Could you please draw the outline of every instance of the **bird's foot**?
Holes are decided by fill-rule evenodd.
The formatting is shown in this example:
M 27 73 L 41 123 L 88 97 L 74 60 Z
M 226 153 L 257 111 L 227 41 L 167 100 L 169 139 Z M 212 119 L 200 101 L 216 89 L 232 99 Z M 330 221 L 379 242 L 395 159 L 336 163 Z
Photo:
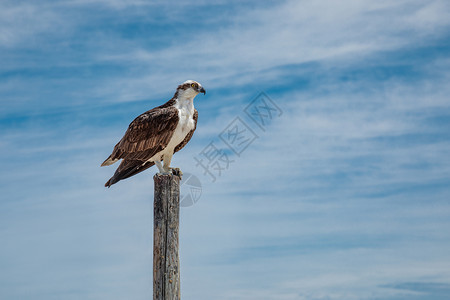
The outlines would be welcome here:
M 181 178 L 182 178 L 183 173 L 182 172 L 179 168 L 172 168 L 170 167 L 167 171 L 165 168 L 163 172 L 159 172 L 160 175 L 172 175 L 177 176 Z
M 181 176 L 183 174 L 181 170 L 178 168 L 174 168 L 170 167 L 166 170 L 165 168 L 162 172 L 159 172 L 159 174 L 164 175 L 168 175 L 172 174 L 173 175 L 177 175 Z
M 169 168 L 172 174 L 181 178 L 183 174 L 181 170 L 178 168 Z

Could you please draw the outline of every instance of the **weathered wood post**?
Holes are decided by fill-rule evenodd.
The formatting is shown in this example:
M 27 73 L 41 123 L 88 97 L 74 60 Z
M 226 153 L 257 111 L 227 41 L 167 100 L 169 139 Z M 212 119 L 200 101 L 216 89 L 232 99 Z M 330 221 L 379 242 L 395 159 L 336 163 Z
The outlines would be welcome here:
M 158 174 L 154 176 L 154 235 L 153 264 L 153 300 L 180 300 L 180 277 L 179 254 L 179 205 L 181 172 L 175 168 L 173 174 L 166 175 Z

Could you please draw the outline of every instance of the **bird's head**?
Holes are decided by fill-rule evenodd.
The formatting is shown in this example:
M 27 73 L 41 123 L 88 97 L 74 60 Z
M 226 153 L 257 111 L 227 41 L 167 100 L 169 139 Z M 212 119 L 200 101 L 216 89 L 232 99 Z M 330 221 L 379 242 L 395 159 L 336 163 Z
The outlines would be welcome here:
M 194 98 L 197 94 L 201 93 L 206 94 L 205 90 L 200 83 L 197 82 L 192 80 L 188 80 L 183 83 L 177 87 L 177 93 L 179 97 L 192 98 Z

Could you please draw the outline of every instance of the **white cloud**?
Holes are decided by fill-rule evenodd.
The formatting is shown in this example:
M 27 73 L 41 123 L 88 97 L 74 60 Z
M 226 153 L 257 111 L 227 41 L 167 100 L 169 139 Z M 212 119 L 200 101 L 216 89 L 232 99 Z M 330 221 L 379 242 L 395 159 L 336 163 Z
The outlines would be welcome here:
M 338 2 L 320 1 L 288 1 L 279 6 L 245 11 L 224 21 L 225 26 L 214 30 L 214 34 L 207 33 L 191 36 L 186 40 L 182 35 L 175 38 L 181 41 L 159 50 L 148 50 L 139 45 L 140 41 L 135 41 L 136 45 L 125 49 L 120 47 L 113 53 L 107 54 L 99 52 L 97 59 L 115 63 L 129 63 L 139 65 L 145 65 L 165 72 L 137 74 L 140 78 L 121 78 L 117 81 L 129 81 L 122 98 L 133 97 L 126 91 L 135 90 L 145 91 L 144 82 L 157 82 L 162 84 L 171 78 L 186 78 L 195 74 L 195 78 L 208 78 L 210 87 L 224 86 L 228 81 L 223 78 L 229 78 L 242 84 L 253 82 L 267 70 L 278 66 L 316 61 L 345 60 L 362 59 L 376 52 L 414 46 L 425 43 L 428 38 L 445 32 L 449 24 L 448 12 L 445 1 L 435 1 L 424 4 L 418 1 L 410 1 L 374 3 L 370 1 L 342 1 Z
M 24 44 L 36 46 L 36 42 L 39 38 L 39 35 L 60 30 L 64 25 L 64 24 L 59 16 L 45 4 L 29 3 L 16 3 L 12 1 L 5 1 L 0 4 L 0 48 L 10 48 Z
M 381 286 L 398 282 L 428 280 L 446 282 L 450 280 L 448 261 L 448 204 L 444 200 L 448 191 L 440 187 L 450 174 L 449 144 L 439 127 L 426 120 L 448 111 L 448 60 L 438 59 L 419 67 L 422 77 L 412 83 L 394 78 L 379 81 L 355 77 L 344 84 L 337 74 L 364 64 L 370 55 L 380 51 L 404 49 L 419 44 L 426 36 L 442 34 L 449 21 L 444 0 L 422 3 L 418 1 L 385 2 L 353 1 L 290 1 L 268 9 L 258 8 L 230 17 L 222 28 L 195 37 L 181 46 L 176 43 L 162 50 L 149 50 L 139 39 L 127 40 L 115 35 L 89 40 L 88 64 L 101 62 L 134 67 L 119 75 L 98 79 L 85 90 L 76 84 L 70 92 L 89 95 L 86 103 L 94 98 L 121 102 L 168 96 L 175 84 L 187 78 L 204 78 L 202 82 L 215 96 L 197 100 L 212 114 L 200 116 L 202 124 L 192 142 L 174 158 L 173 164 L 199 176 L 204 184 L 203 196 L 195 206 L 182 210 L 182 293 L 191 299 L 365 299 L 394 296 L 400 292 Z M 56 290 L 58 297 L 72 290 L 80 291 L 84 299 L 123 298 L 124 290 L 137 291 L 133 299 L 145 298 L 151 293 L 149 276 L 151 225 L 151 170 L 106 190 L 102 186 L 115 169 L 97 167 L 114 145 L 116 133 L 105 133 L 118 123 L 110 117 L 111 124 L 73 124 L 75 117 L 69 113 L 64 126 L 50 129 L 34 119 L 2 136 L 0 151 L 3 157 L 2 192 L 11 196 L 1 203 L 0 234 L 8 246 L 1 248 L 2 266 L 6 271 L 2 281 L 18 287 L 0 292 L 13 298 L 25 286 L 43 299 Z M 259 86 L 244 89 L 246 85 L 287 76 L 277 66 L 319 61 L 315 74 L 332 74 L 324 80 L 316 79 L 313 86 L 305 89 L 290 88 L 274 96 L 284 113 L 245 153 L 212 185 L 191 159 L 239 113 Z M 9 47 L 20 45 L 28 36 L 54 30 L 44 26 L 31 29 L 12 18 L 25 10 L 26 24 L 35 24 L 40 7 L 9 11 L 7 27 L 18 34 L 16 39 L 5 38 Z M 394 143 L 407 134 L 436 134 L 438 141 Z M 243 88 L 228 98 L 213 92 L 228 85 Z M 119 11 L 126 7 L 117 1 L 95 1 Z M 76 32 L 81 20 L 72 18 L 66 26 Z M 87 107 L 78 114 L 104 118 L 103 112 L 91 113 Z M 60 5 L 89 6 L 84 0 Z M 50 64 L 66 65 L 76 63 L 50 60 Z M 13 90 L 15 82 L 9 82 L 6 90 Z M 414 187 L 429 185 L 425 191 Z M 132 1 L 132 5 L 142 5 L 142 1 Z

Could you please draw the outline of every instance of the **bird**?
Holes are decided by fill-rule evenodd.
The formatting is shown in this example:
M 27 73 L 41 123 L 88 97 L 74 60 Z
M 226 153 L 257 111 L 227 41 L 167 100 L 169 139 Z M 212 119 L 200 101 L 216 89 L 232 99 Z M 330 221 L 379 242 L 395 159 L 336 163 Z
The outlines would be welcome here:
M 111 154 L 101 165 L 102 167 L 111 165 L 122 159 L 120 164 L 111 178 L 105 183 L 105 187 L 109 187 L 119 181 L 135 175 L 156 164 L 160 174 L 171 174 L 173 170 L 170 166 L 171 160 L 174 153 L 179 151 L 190 141 L 197 126 L 198 112 L 194 107 L 193 99 L 200 93 L 206 94 L 206 91 L 200 83 L 193 80 L 187 80 L 178 86 L 174 95 L 170 100 L 163 104 L 141 114 L 132 121 L 121 140 L 115 146 Z

